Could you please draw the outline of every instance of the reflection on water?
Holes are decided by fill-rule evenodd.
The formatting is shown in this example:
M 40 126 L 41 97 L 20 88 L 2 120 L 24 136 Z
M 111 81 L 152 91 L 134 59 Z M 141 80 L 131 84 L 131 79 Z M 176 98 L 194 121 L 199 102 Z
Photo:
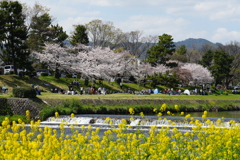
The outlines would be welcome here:
M 222 117 L 227 118 L 240 118 L 240 111 L 224 111 L 220 112 L 208 112 L 207 117 L 222 118 Z M 203 113 L 204 112 L 191 112 L 187 114 L 191 114 L 191 117 L 202 117 Z

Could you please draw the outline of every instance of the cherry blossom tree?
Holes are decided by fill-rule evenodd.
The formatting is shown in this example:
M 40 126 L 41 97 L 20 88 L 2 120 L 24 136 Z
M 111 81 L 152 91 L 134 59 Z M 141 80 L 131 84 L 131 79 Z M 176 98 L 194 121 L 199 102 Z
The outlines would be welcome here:
M 155 73 L 164 73 L 168 70 L 170 70 L 170 68 L 166 66 L 161 64 L 162 65 L 158 65 L 155 67 L 151 66 L 151 64 L 149 63 L 141 63 L 138 68 L 137 73 L 138 71 L 139 78 L 142 78 L 146 76 L 146 75 L 150 75 L 150 76 L 154 74 Z
M 33 52 L 34 56 L 42 62 L 47 63 L 51 70 L 59 71 L 60 70 L 66 71 L 70 73 L 81 73 L 85 77 L 92 79 L 96 79 L 97 78 L 107 80 L 117 75 L 122 75 L 126 72 L 131 72 L 133 75 L 136 71 L 136 57 L 130 56 L 127 52 L 115 53 L 109 48 L 99 47 L 93 47 L 82 45 L 62 47 L 57 44 L 45 44 L 45 48 L 42 53 L 38 52 Z
M 206 83 L 212 83 L 213 79 L 213 78 L 209 70 L 201 65 L 194 63 L 187 63 L 182 66 L 181 65 L 181 69 L 185 69 L 189 71 L 190 71 L 190 72 L 195 83 L 199 84 Z
M 151 64 L 146 62 L 143 62 L 138 64 L 138 67 L 136 71 L 136 77 L 139 84 L 143 83 L 144 84 L 145 84 L 147 77 L 150 76 L 154 75 L 156 73 L 160 73 L 164 74 L 166 71 L 170 70 L 170 68 L 166 66 L 161 64 L 154 67 Z

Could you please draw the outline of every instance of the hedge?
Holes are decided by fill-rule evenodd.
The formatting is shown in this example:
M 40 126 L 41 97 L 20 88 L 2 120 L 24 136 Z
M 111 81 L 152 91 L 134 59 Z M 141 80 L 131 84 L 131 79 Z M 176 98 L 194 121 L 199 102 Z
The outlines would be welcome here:
M 35 98 L 36 96 L 36 92 L 34 88 L 28 87 L 16 87 L 18 88 L 13 88 L 13 95 L 14 97 L 23 98 Z

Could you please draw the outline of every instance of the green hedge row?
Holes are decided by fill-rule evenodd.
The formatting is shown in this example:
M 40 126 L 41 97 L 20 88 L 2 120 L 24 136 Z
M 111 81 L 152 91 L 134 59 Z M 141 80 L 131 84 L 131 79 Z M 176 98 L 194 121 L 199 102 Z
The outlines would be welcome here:
M 18 88 L 13 88 L 13 91 L 12 92 L 14 97 L 23 98 L 35 98 L 36 96 L 36 92 L 34 88 L 28 87 L 16 87 Z

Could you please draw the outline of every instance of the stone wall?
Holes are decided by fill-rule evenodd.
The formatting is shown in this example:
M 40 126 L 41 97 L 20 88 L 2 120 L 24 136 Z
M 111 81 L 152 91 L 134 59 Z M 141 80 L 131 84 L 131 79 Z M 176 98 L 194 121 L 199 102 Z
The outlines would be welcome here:
M 26 115 L 26 110 L 29 110 L 31 114 L 31 118 L 35 120 L 39 119 L 39 114 L 42 108 L 43 101 L 42 103 L 41 99 L 37 99 L 19 98 L 7 98 L 9 99 L 0 98 L 0 105 L 3 106 L 9 106 L 13 114 L 20 115 Z

